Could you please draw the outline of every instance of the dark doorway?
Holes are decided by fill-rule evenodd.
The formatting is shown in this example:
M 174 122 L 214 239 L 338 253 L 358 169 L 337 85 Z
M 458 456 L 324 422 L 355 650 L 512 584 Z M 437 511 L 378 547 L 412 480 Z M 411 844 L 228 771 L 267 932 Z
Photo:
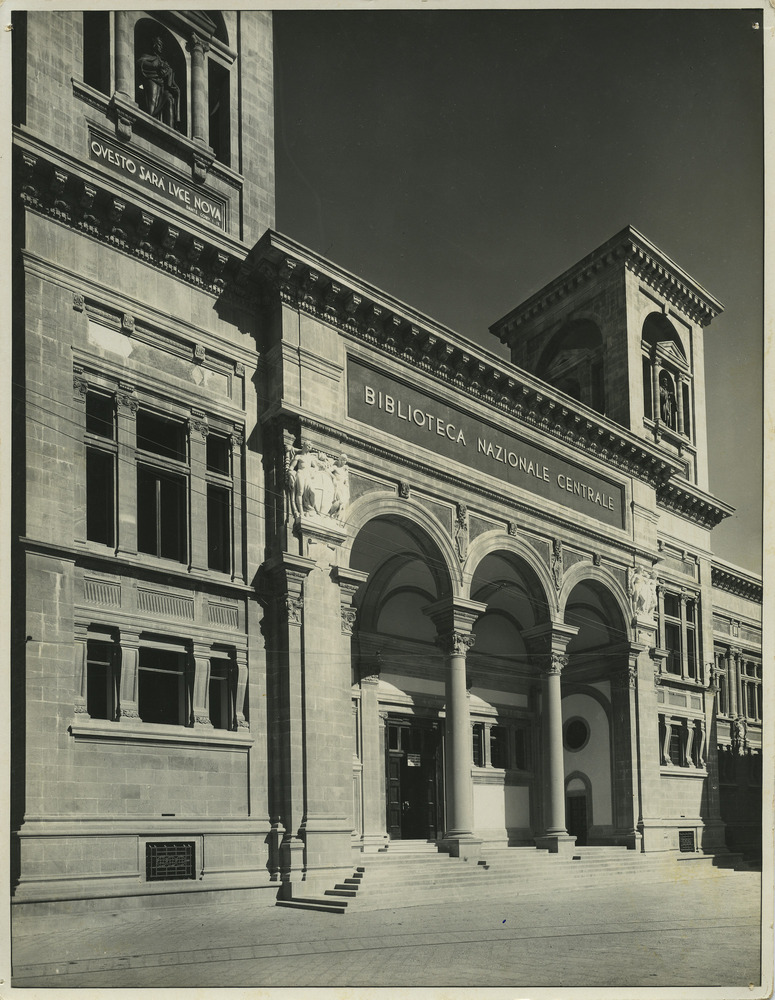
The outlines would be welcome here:
M 391 839 L 412 839 L 435 840 L 439 835 L 439 814 L 441 770 L 440 763 L 440 743 L 441 733 L 439 723 L 428 720 L 403 718 L 387 720 L 386 776 L 387 804 L 387 827 Z
M 585 791 L 567 794 L 566 801 L 566 820 L 568 833 L 576 838 L 576 846 L 585 846 L 587 842 L 587 799 Z

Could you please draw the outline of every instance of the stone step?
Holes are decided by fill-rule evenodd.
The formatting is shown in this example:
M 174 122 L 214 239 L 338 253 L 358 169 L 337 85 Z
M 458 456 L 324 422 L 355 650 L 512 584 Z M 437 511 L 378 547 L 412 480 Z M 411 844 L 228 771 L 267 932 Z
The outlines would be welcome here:
M 344 897 L 355 898 L 357 895 L 357 889 L 348 889 L 342 886 L 338 885 L 333 889 L 328 889 L 324 891 L 324 895 L 329 896 Z
M 336 903 L 335 901 L 324 898 L 308 897 L 297 898 L 299 899 L 285 900 L 277 900 L 276 905 L 281 907 L 305 910 L 309 910 L 342 914 L 346 912 L 347 901 L 345 901 L 341 904 Z

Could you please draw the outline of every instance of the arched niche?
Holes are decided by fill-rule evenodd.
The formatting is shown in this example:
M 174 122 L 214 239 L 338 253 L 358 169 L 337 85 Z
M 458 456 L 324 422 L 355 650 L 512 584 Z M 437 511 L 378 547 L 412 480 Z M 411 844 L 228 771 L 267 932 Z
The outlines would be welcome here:
M 666 316 L 662 313 L 652 312 L 645 318 L 642 329 L 642 339 L 652 348 L 662 345 L 672 344 L 683 359 L 686 360 L 686 351 L 677 330 Z
M 134 24 L 135 75 L 135 99 L 140 107 L 150 115 L 185 135 L 188 131 L 187 100 L 187 61 L 185 53 L 174 35 L 156 19 L 141 16 Z M 152 77 L 164 77 L 163 86 L 158 86 Z
M 545 348 L 537 366 L 537 375 L 556 388 L 601 413 L 605 413 L 605 384 L 603 338 L 599 326 L 590 318 L 578 318 L 565 323 L 551 339 Z

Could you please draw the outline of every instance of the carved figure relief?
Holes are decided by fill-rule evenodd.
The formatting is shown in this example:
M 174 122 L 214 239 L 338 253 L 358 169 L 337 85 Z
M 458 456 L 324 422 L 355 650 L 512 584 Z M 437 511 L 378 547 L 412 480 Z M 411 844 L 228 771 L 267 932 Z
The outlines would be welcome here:
M 633 614 L 637 616 L 647 616 L 652 615 L 657 605 L 657 584 L 655 576 L 648 571 L 639 567 L 634 567 L 628 570 L 628 591 L 632 604 Z
M 177 127 L 180 120 L 180 92 L 175 80 L 172 68 L 162 57 L 163 45 L 161 37 L 157 36 L 152 41 L 152 52 L 141 56 L 137 63 L 143 78 L 142 88 L 145 98 L 145 109 L 151 116 L 160 120 L 169 127 Z
M 314 516 L 343 520 L 350 503 L 349 473 L 346 455 L 342 454 L 333 460 L 323 452 L 313 452 L 309 444 L 305 443 L 300 451 L 290 446 L 286 449 L 285 460 L 284 487 L 286 506 L 286 520 L 290 517 Z
M 463 564 L 467 556 L 469 528 L 467 505 L 459 502 L 456 509 L 456 516 L 454 528 L 454 539 L 455 547 L 459 561 Z
M 561 539 L 553 539 L 553 547 L 551 567 L 555 588 L 559 592 L 562 586 L 563 570 L 563 549 Z

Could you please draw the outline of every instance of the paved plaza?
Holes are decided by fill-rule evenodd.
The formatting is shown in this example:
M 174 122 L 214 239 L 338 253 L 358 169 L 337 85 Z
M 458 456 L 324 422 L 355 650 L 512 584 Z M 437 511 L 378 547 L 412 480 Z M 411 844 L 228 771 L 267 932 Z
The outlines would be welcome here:
M 759 922 L 761 876 L 756 872 L 716 873 L 711 877 L 657 884 L 629 884 L 552 892 L 551 896 L 520 895 L 516 885 L 513 899 L 413 906 L 340 915 L 252 906 L 248 903 L 186 905 L 137 910 L 15 917 L 13 950 L 15 987 L 446 987 L 712 987 L 743 988 L 760 982 Z

